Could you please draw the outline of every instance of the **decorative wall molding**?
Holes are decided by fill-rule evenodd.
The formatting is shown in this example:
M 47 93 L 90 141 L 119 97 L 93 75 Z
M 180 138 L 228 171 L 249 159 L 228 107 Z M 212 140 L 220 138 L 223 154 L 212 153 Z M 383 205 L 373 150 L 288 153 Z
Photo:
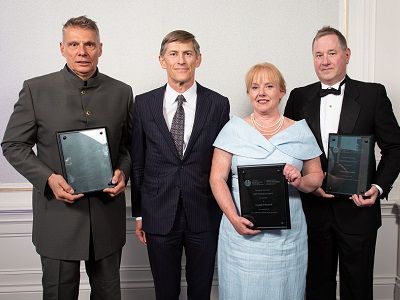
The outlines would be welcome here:
M 32 237 L 31 231 L 32 225 L 31 188 L 21 185 L 14 185 L 10 188 L 2 184 L 0 191 L 0 242 L 2 246 L 0 250 L 0 299 L 13 300 L 32 300 L 41 299 L 42 286 L 41 281 L 42 274 L 39 257 L 31 241 Z M 148 260 L 146 248 L 138 242 L 135 232 L 135 221 L 131 214 L 130 201 L 127 201 L 126 221 L 127 225 L 127 242 L 123 249 L 123 254 L 120 271 L 121 275 L 121 286 L 124 299 L 154 299 L 154 286 L 150 267 Z M 80 294 L 80 299 L 89 299 L 90 287 L 83 262 L 80 271 L 81 275 Z M 181 285 L 183 294 L 187 286 L 184 274 L 186 273 L 182 264 L 182 274 Z M 213 294 L 217 295 L 218 286 L 217 269 L 213 282 Z M 22 259 L 12 261 L 15 251 Z M 128 200 L 130 196 L 129 186 L 126 191 Z M 217 299 L 216 295 L 213 299 Z
M 0 189 L 0 198 L 10 197 L 14 198 L 5 205 L 0 200 L 0 243 L 9 246 L 0 248 L 0 299 L 20 300 L 25 299 L 35 300 L 41 298 L 41 270 L 39 257 L 36 253 L 31 241 L 32 212 L 31 207 L 31 190 L 17 187 L 11 191 L 7 189 Z M 131 216 L 131 210 L 129 201 L 127 201 L 127 242 L 124 248 L 121 266 L 121 287 L 126 299 L 138 297 L 139 294 L 142 299 L 154 299 L 154 287 L 150 268 L 145 248 L 138 242 L 134 231 L 135 221 Z M 375 299 L 391 299 L 384 296 L 393 293 L 395 289 L 400 290 L 400 279 L 393 274 L 385 273 L 374 276 L 374 285 L 375 293 L 380 295 Z M 397 220 L 400 215 L 400 210 L 393 198 L 389 201 L 381 201 L 383 224 L 397 224 Z M 83 264 L 81 270 L 81 280 L 80 291 L 81 299 L 87 299 L 90 288 Z M 10 258 L 15 250 L 24 258 L 26 262 L 9 262 Z M 215 269 L 215 276 L 213 282 L 213 299 L 217 299 L 218 289 L 217 269 Z M 184 266 L 182 266 L 182 278 L 181 285 L 183 294 L 187 285 L 184 276 Z M 392 237 L 385 237 L 385 232 L 381 228 L 379 235 L 392 241 Z M 10 202 L 19 202 L 19 204 L 10 205 Z M 129 186 L 126 192 L 129 200 Z M 383 258 L 377 257 L 377 260 L 393 258 Z
M 374 81 L 375 75 L 375 48 L 376 26 L 376 0 L 352 0 L 348 2 L 347 12 L 348 10 L 348 20 L 346 29 L 348 46 L 352 52 L 349 65 L 348 66 L 348 72 L 351 77 L 364 81 Z

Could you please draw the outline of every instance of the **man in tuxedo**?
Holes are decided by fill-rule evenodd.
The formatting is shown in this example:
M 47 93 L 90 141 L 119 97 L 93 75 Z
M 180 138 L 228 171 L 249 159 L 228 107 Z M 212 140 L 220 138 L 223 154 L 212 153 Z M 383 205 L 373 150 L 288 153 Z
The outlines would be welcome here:
M 78 299 L 80 276 L 80 261 L 84 259 L 91 288 L 91 299 L 121 299 L 119 271 L 122 249 L 125 243 L 126 231 L 126 209 L 124 189 L 131 169 L 130 149 L 131 125 L 133 110 L 133 95 L 131 87 L 99 72 L 97 65 L 102 52 L 102 45 L 96 23 L 85 16 L 70 19 L 64 24 L 60 52 L 67 59 L 63 70 L 25 81 L 4 134 L 2 146 L 4 156 L 33 186 L 32 196 L 33 206 L 33 242 L 41 258 L 43 274 L 43 300 L 64 299 L 69 300 Z M 114 171 L 112 182 L 115 186 L 96 192 L 77 195 L 62 175 L 62 168 L 57 143 L 56 132 L 71 131 L 105 126 L 107 130 L 110 154 Z M 31 149 L 36 145 L 36 153 Z
M 285 116 L 296 120 L 305 119 L 316 137 L 322 151 L 321 160 L 322 168 L 326 172 L 328 163 L 327 154 L 329 133 L 374 135 L 382 155 L 377 168 L 374 154 L 370 159 L 369 163 L 373 170 L 372 184 L 364 195 L 336 196 L 324 192 L 324 187 L 318 188 L 314 193 L 302 194 L 302 201 L 308 227 L 309 258 L 306 291 L 306 299 L 336 299 L 336 278 L 338 259 L 340 276 L 340 299 L 373 299 L 373 269 L 377 231 L 381 224 L 380 199 L 387 197 L 393 183 L 399 174 L 400 165 L 400 129 L 394 114 L 384 86 L 380 84 L 362 82 L 351 79 L 345 72 L 351 53 L 344 36 L 336 29 L 324 26 L 314 37 L 312 49 L 315 71 L 320 81 L 306 86 L 294 89 L 290 95 L 285 108 Z
M 132 205 L 133 215 L 136 219 L 136 233 L 141 242 L 147 247 L 157 299 L 176 300 L 180 297 L 181 263 L 183 249 L 185 249 L 186 263 L 187 294 L 189 299 L 209 299 L 212 283 L 220 219 L 222 214 L 213 196 L 209 183 L 209 177 L 213 152 L 213 143 L 219 132 L 228 120 L 230 107 L 228 99 L 213 91 L 202 86 L 195 81 L 195 70 L 200 66 L 202 58 L 199 45 L 192 34 L 178 29 L 166 35 L 161 44 L 159 59 L 162 68 L 167 71 L 168 81 L 166 85 L 136 97 L 134 108 L 132 150 Z

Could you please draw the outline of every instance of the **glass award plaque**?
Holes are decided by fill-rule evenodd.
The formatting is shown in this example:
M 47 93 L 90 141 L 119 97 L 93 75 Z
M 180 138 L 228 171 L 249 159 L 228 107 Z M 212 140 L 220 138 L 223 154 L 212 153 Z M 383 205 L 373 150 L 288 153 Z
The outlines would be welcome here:
M 374 150 L 375 143 L 373 135 L 334 134 L 329 134 L 328 153 L 328 161 L 327 182 L 325 192 L 335 195 L 350 196 L 354 194 L 363 195 L 371 187 L 371 177 L 372 173 L 370 160 Z
M 251 221 L 254 225 L 253 229 L 266 230 L 287 229 L 291 229 L 288 189 L 288 184 L 283 172 L 285 164 L 274 164 L 272 165 L 260 165 L 238 166 L 238 176 L 241 211 L 241 216 L 246 218 Z
M 100 191 L 105 188 L 114 187 L 111 181 L 113 176 L 113 172 L 109 148 L 108 144 L 106 128 L 93 128 L 88 129 L 64 132 L 59 132 L 56 134 L 64 177 L 68 183 L 74 190 L 76 194 Z

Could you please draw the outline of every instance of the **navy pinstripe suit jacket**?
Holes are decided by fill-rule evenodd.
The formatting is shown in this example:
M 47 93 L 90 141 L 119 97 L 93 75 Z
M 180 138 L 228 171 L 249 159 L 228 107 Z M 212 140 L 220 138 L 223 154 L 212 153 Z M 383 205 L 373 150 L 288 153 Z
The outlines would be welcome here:
M 133 216 L 143 216 L 143 231 L 154 234 L 167 234 L 173 226 L 180 194 L 182 195 L 183 208 L 186 214 L 189 228 L 194 232 L 208 231 L 218 228 L 222 213 L 211 191 L 209 180 L 213 151 L 213 143 L 219 132 L 229 119 L 230 104 L 227 98 L 197 83 L 197 101 L 194 124 L 189 142 L 182 160 L 180 159 L 163 115 L 163 100 L 166 86 L 154 90 L 137 96 L 134 105 L 132 150 L 132 206 Z

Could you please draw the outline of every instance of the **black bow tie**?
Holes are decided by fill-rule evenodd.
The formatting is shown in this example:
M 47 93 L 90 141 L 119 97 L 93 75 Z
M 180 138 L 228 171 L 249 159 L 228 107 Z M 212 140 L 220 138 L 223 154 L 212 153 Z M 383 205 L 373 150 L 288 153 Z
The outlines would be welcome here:
M 329 94 L 340 95 L 341 93 L 341 87 L 345 82 L 345 78 L 340 84 L 338 89 L 333 88 L 323 89 L 321 88 L 320 92 L 320 96 L 323 97 Z

